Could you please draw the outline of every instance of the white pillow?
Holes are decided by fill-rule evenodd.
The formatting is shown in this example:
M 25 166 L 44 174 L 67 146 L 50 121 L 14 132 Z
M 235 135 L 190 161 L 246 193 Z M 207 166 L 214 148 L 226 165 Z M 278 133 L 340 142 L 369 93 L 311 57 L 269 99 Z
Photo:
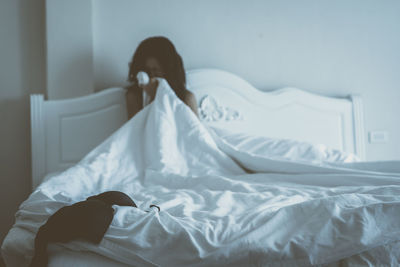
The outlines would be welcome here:
M 356 155 L 338 150 L 331 149 L 322 144 L 318 145 L 294 140 L 286 139 L 271 138 L 259 136 L 253 136 L 242 133 L 234 133 L 218 128 L 213 127 L 212 129 L 218 137 L 222 138 L 227 143 L 232 146 L 237 150 L 246 152 L 250 154 L 276 159 L 282 159 L 296 161 L 304 161 L 316 163 L 326 162 L 339 163 L 357 162 L 361 160 Z

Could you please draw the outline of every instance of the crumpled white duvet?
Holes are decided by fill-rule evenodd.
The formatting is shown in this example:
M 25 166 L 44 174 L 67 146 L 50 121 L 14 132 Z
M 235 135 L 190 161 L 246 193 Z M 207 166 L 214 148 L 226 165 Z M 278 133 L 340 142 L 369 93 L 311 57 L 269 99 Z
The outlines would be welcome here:
M 400 171 L 397 162 L 337 164 L 322 162 L 317 163 L 274 158 L 239 150 L 205 127 L 188 107 L 179 100 L 164 80 L 160 80 L 155 100 L 72 168 L 42 183 L 21 206 L 16 215 L 16 222 L 3 243 L 2 251 L 7 263 L 28 264 L 33 253 L 33 239 L 39 227 L 58 209 L 104 191 L 117 190 L 125 192 L 135 201 L 139 208 L 113 206 L 116 211 L 113 221 L 99 246 L 77 241 L 64 245 L 71 249 L 96 252 L 121 262 L 134 265 L 189 266 L 253 265 L 266 266 L 303 266 L 333 262 L 350 256 L 400 239 Z M 156 204 L 161 208 L 161 212 L 148 209 L 150 204 Z

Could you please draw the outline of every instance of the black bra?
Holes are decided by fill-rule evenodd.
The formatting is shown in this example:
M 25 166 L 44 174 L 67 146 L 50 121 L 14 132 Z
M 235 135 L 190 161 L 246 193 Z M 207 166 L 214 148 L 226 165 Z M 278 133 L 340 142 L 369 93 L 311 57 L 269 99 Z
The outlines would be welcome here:
M 89 242 L 99 244 L 112 221 L 114 214 L 114 210 L 111 205 L 127 206 L 138 207 L 135 203 L 129 196 L 122 192 L 116 191 L 108 191 L 97 195 L 89 197 L 84 201 L 78 202 L 72 205 L 61 208 L 48 218 L 47 222 L 39 228 L 35 238 L 35 253 L 30 266 L 32 267 L 47 266 L 48 259 L 47 250 L 48 243 L 61 242 L 63 243 L 78 239 L 82 239 Z M 150 208 L 156 207 L 160 211 L 159 207 L 155 205 L 150 205 Z

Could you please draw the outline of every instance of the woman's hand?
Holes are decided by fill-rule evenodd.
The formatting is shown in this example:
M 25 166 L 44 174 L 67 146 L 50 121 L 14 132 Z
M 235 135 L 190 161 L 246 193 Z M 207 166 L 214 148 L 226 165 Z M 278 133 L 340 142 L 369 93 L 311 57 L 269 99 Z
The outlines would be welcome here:
M 152 101 L 155 98 L 156 92 L 158 85 L 158 80 L 155 78 L 151 78 L 148 84 L 144 85 L 140 85 L 138 86 L 147 93 L 151 99 Z

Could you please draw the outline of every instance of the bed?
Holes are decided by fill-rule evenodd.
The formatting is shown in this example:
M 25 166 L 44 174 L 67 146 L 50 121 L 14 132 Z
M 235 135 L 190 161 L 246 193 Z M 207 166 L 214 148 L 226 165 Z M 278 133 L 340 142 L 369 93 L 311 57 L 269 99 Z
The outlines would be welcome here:
M 21 206 L 17 214 L 17 221 L 7 236 L 2 246 L 3 257 L 9 266 L 22 266 L 29 262 L 35 230 L 53 212 L 62 206 L 86 197 L 86 193 L 111 189 L 128 190 L 143 208 L 159 196 L 162 212 L 145 216 L 126 209 L 117 209 L 118 216 L 99 248 L 80 242 L 50 245 L 50 266 L 92 265 L 107 266 L 143 266 L 211 265 L 300 266 L 318 265 L 323 266 L 398 265 L 400 257 L 399 225 L 400 203 L 400 172 L 398 162 L 365 162 L 365 148 L 362 101 L 359 96 L 350 95 L 342 98 L 322 96 L 295 88 L 285 88 L 267 92 L 258 90 L 237 75 L 218 69 L 196 69 L 187 72 L 188 87 L 197 97 L 200 121 L 174 98 L 167 85 L 157 93 L 156 102 L 127 122 L 124 88 L 110 88 L 89 96 L 63 100 L 45 100 L 42 95 L 31 95 L 32 165 L 32 188 L 34 192 Z M 138 184 L 149 196 L 141 195 L 138 189 L 129 189 L 131 184 L 126 176 L 137 177 Z M 158 131 L 159 124 L 163 138 L 140 142 L 136 140 Z M 76 176 L 95 177 L 91 183 Z M 136 225 L 132 231 L 138 235 L 126 234 L 131 225 Z M 143 220 L 142 226 L 127 219 Z M 162 245 L 156 238 L 171 240 Z M 119 177 L 110 184 L 106 181 L 112 177 Z M 136 159 L 134 168 L 127 160 Z M 138 241 L 136 236 L 142 236 L 146 242 Z M 153 229 L 153 235 L 142 229 Z M 135 147 L 135 152 L 129 151 L 128 146 Z M 45 200 L 48 206 L 37 203 Z M 255 214 L 246 210 L 255 208 Z M 176 142 L 177 136 L 185 141 Z

